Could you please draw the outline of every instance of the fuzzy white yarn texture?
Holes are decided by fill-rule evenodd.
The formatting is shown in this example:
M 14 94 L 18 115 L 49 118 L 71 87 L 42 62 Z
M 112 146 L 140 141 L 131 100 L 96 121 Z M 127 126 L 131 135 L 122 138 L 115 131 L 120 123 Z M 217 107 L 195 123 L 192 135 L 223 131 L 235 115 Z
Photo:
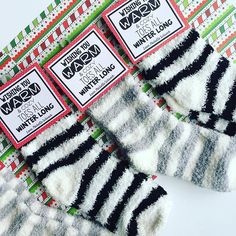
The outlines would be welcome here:
M 90 107 L 89 111 L 90 115 L 118 142 L 120 146 L 126 153 L 128 158 L 135 168 L 146 173 L 153 174 L 159 172 L 171 176 L 178 177 L 191 182 L 199 186 L 213 189 L 219 191 L 230 191 L 236 188 L 236 175 L 233 170 L 236 168 L 235 162 L 236 156 L 236 138 L 232 138 L 226 135 L 191 124 L 180 121 L 172 115 L 156 106 L 152 100 L 144 93 L 139 89 L 131 74 Z
M 32 235 L 39 236 L 43 235 L 48 236 L 54 235 L 75 236 L 93 235 L 96 236 L 112 236 L 113 234 L 99 226 L 89 221 L 77 216 L 72 216 L 67 213 L 60 210 L 48 207 L 37 201 L 36 197 L 29 193 L 16 177 L 5 168 L 4 170 L 0 171 L 0 235 L 4 236 L 28 236 Z
M 84 217 L 97 222 L 104 227 L 119 235 L 157 235 L 165 224 L 170 208 L 170 203 L 169 198 L 166 192 L 158 183 L 158 181 L 142 173 L 135 172 L 124 162 L 119 160 L 113 155 L 102 149 L 77 120 L 76 114 L 71 114 L 61 120 L 44 132 L 36 137 L 37 138 L 25 146 L 21 150 L 28 164 L 33 170 L 38 178 L 43 184 L 47 190 L 56 200 L 64 205 L 78 209 Z

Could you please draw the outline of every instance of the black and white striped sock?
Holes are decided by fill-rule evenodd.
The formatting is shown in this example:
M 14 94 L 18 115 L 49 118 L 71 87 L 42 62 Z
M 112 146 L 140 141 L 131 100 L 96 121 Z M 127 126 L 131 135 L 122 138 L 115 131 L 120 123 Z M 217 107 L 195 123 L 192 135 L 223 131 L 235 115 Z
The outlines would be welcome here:
M 165 221 L 168 211 L 168 199 L 166 191 L 158 185 L 157 181 L 142 173 L 134 173 L 124 162 L 120 161 L 109 153 L 101 148 L 78 121 L 76 115 L 74 114 L 63 119 L 53 126 L 41 134 L 33 141 L 26 146 L 22 148 L 22 153 L 26 158 L 27 162 L 45 186 L 50 194 L 58 201 L 65 205 L 79 209 L 84 216 L 99 223 L 113 232 L 117 232 L 121 235 L 156 235 Z
M 216 130 L 222 133 L 224 133 L 230 136 L 235 136 L 236 134 L 236 122 L 230 122 L 219 117 L 213 114 L 206 113 L 202 112 L 191 111 L 189 115 L 190 119 L 194 121 L 196 121 L 196 123 L 206 128 L 208 128 Z
M 0 171 L 0 236 L 29 236 L 36 235 L 40 236 L 43 235 L 47 236 L 51 235 L 78 236 L 92 235 L 97 236 L 115 236 L 104 228 L 100 227 L 96 224 L 84 219 L 80 216 L 72 216 L 61 210 L 49 207 L 38 201 L 35 195 L 31 194 L 19 180 L 11 173 L 9 169 L 5 168 Z
M 158 171 L 164 174 L 181 178 L 185 180 L 190 181 L 197 185 L 221 191 L 229 191 L 236 188 L 236 176 L 235 172 L 236 164 L 236 138 L 232 138 L 226 135 L 198 126 L 194 124 L 190 124 L 180 121 L 174 116 L 158 107 L 144 92 L 142 92 L 132 76 L 130 75 L 123 80 L 106 94 L 92 105 L 88 111 L 95 120 L 99 124 L 114 137 L 127 154 L 131 162 L 137 169 L 146 173 L 154 174 Z
M 221 56 L 208 44 L 203 40 L 195 30 L 191 29 L 181 35 L 157 51 L 141 62 L 138 66 L 143 72 L 143 77 L 151 83 L 157 90 L 158 94 L 163 96 L 174 110 L 179 112 L 182 106 L 184 112 L 188 113 L 191 111 L 203 112 L 215 115 L 229 122 L 236 122 L 236 66 L 225 58 Z M 231 133 L 236 133 L 235 128 Z

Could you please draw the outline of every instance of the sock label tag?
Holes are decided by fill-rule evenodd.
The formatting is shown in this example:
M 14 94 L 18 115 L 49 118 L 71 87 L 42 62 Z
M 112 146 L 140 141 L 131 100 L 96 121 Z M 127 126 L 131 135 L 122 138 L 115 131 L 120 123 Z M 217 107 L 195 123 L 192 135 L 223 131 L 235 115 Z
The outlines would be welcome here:
M 45 74 L 38 64 L 34 64 L 21 73 L 20 73 L 0 88 L 0 125 L 3 130 L 16 148 L 19 148 L 27 143 L 43 131 L 70 112 L 68 105 L 64 101 L 51 82 L 46 76 Z
M 189 28 L 189 24 L 182 14 L 173 0 L 123 0 L 105 10 L 103 14 L 104 19 L 132 62 L 132 63 L 136 63 L 145 57 L 162 47 L 175 37 Z
M 129 72 L 129 68 L 120 56 L 114 49 L 108 40 L 104 36 L 96 26 L 92 26 L 82 34 L 45 65 L 45 68 L 48 72 L 55 80 L 62 89 L 78 108 L 81 112 L 85 110 L 118 82 Z

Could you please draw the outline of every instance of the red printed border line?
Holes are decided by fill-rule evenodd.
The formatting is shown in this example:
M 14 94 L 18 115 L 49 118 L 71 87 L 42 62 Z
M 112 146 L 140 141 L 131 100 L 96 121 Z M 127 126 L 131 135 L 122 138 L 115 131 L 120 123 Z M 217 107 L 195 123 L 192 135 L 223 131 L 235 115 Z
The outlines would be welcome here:
M 226 0 L 221 0 L 211 1 L 205 0 L 201 2 L 187 17 L 189 22 L 192 21 L 194 21 L 194 27 L 196 27 L 201 24 L 203 23 L 203 19 L 206 20 L 209 16 L 219 8 Z M 197 14 L 201 13 L 201 15 L 200 16 Z
M 228 37 L 225 41 L 223 41 L 217 49 L 218 52 L 220 52 L 224 50 L 226 48 L 227 48 L 228 45 L 236 39 L 236 32 L 233 33 L 233 34 Z M 234 42 L 234 44 L 227 49 L 226 52 L 228 51 L 227 56 L 231 57 L 229 56 L 231 56 L 233 51 L 232 49 L 234 49 L 236 44 L 236 42 Z
M 62 109 L 62 111 L 54 116 L 54 117 L 45 123 L 31 134 L 26 137 L 23 137 L 22 140 L 18 141 L 10 131 L 3 119 L 0 120 L 0 125 L 2 129 L 7 136 L 16 148 L 17 149 L 24 145 L 30 141 L 46 129 L 48 128 L 71 111 L 69 107 L 62 98 L 59 93 L 55 88 L 51 81 L 49 80 L 44 72 L 40 66 L 36 63 L 35 63 L 22 72 L 18 74 L 11 80 L 2 86 L 0 90 L 2 91 L 6 89 L 11 85 L 13 84 L 26 75 L 36 70 L 40 75 L 43 81 L 44 80 L 45 81 L 47 85 L 50 89 L 54 96 L 56 96 L 56 102 L 60 104 Z

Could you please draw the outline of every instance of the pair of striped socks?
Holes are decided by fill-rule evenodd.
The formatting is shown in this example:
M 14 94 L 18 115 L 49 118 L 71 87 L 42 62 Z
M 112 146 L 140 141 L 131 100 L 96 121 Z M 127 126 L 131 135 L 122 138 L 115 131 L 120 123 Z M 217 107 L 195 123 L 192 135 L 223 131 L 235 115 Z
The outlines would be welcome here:
M 208 44 L 203 40 L 195 30 L 190 29 L 157 51 L 139 64 L 139 68 L 143 71 L 143 76 L 148 82 L 154 86 L 159 94 L 164 97 L 173 110 L 186 115 L 190 115 L 190 119 L 197 120 L 199 124 L 208 128 L 217 130 L 231 136 L 236 135 L 236 66 L 225 58 L 221 56 Z
M 26 162 L 32 169 L 51 195 L 59 202 L 64 205 L 76 208 L 87 219 L 97 222 L 98 224 L 119 235 L 157 235 L 165 222 L 169 211 L 169 199 L 165 190 L 159 185 L 157 180 L 145 174 L 135 171 L 128 167 L 126 162 L 118 160 L 115 156 L 101 148 L 97 142 L 84 127 L 78 122 L 76 112 L 64 118 L 38 136 L 31 142 L 22 148 L 22 153 L 26 158 Z
M 168 210 L 168 202 L 167 192 L 147 175 L 159 172 L 189 181 L 199 186 L 214 189 L 220 191 L 230 191 L 236 188 L 236 137 L 232 137 L 216 131 L 180 121 L 169 113 L 158 108 L 151 98 L 141 91 L 133 77 L 129 75 L 91 106 L 88 112 L 95 120 L 120 146 L 134 167 L 141 172 L 136 172 L 111 154 L 103 150 L 77 120 L 76 113 L 68 116 L 41 134 L 34 140 L 21 149 L 28 163 L 53 197 L 66 206 L 71 206 L 80 210 L 84 217 L 95 221 L 112 232 L 124 235 L 154 235 L 158 232 L 165 221 Z M 182 68 L 170 84 L 171 88 L 179 81 L 186 81 L 180 78 L 194 70 L 200 71 L 209 55 L 214 54 L 210 60 L 219 64 L 226 59 L 219 57 L 210 46 L 205 44 L 194 30 L 190 30 L 170 43 L 174 49 L 177 44 L 178 49 L 189 44 L 193 46 L 190 52 L 201 48 L 203 53 L 186 68 Z M 179 56 L 167 47 L 153 54 L 138 65 L 144 72 L 144 77 L 150 81 L 159 91 L 158 78 L 155 74 L 161 73 L 165 66 L 173 64 L 172 59 Z M 209 110 L 185 109 L 189 112 L 200 112 L 205 115 Z M 228 116 L 212 112 L 217 118 L 225 120 Z M 177 72 L 177 66 L 184 66 L 181 60 L 180 65 L 171 67 L 169 73 Z M 166 94 L 167 101 L 175 101 L 176 107 L 180 106 L 171 94 L 170 100 Z M 180 60 L 190 56 L 183 51 Z M 233 74 L 234 70 L 230 66 L 224 69 Z M 169 80 L 164 78 L 163 89 Z M 153 69 L 154 77 L 147 75 Z M 191 88 L 191 84 L 187 80 L 186 84 Z M 204 72 L 200 78 L 206 78 Z M 222 66 L 216 71 L 223 71 Z M 156 64 L 158 69 L 154 70 Z M 203 92 L 201 86 L 199 91 Z M 157 53 L 162 53 L 160 57 Z M 228 81 L 229 77 L 224 78 Z

